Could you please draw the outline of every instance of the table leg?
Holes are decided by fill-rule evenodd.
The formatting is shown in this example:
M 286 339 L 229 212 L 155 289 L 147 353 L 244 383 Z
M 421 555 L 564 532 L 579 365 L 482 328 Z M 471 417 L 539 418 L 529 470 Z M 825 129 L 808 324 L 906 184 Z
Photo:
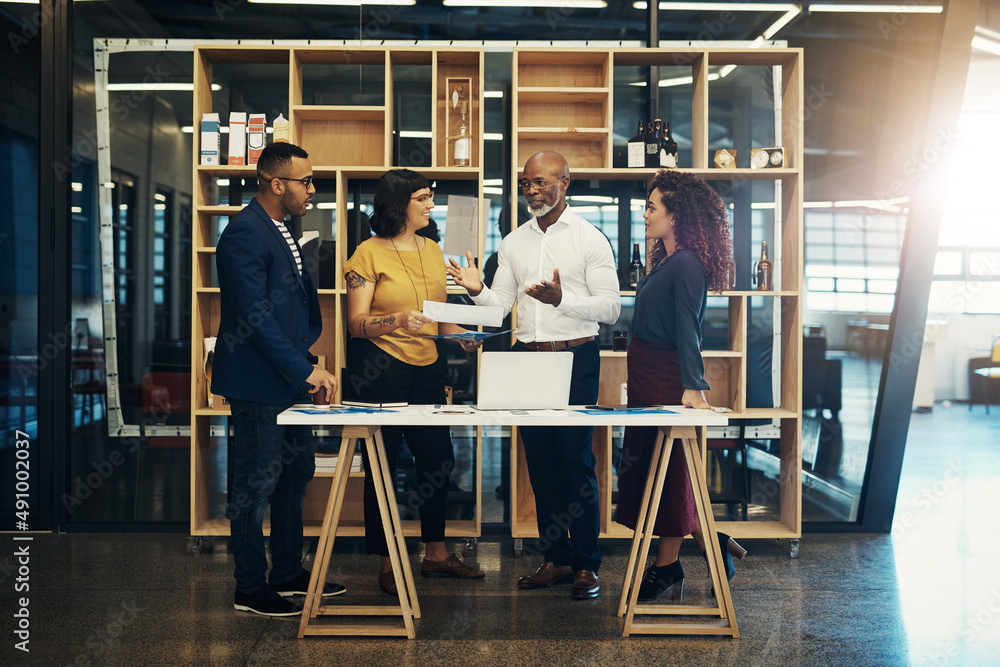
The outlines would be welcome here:
M 303 638 L 310 619 L 316 617 L 320 609 L 322 598 L 322 591 L 328 570 L 335 537 L 345 493 L 355 446 L 356 438 L 344 436 L 342 440 L 328 498 L 324 519 L 316 551 L 316 559 L 314 563 L 300 621 L 298 637 Z
M 643 573 L 643 566 L 647 559 L 655 524 L 671 451 L 674 444 L 670 428 L 663 428 L 658 432 L 646 485 L 643 504 L 647 510 L 639 516 L 633 541 L 634 544 L 641 536 L 642 542 L 637 561 L 632 562 L 633 568 L 627 574 L 627 579 L 631 583 L 622 637 L 628 637 L 631 631 L 636 608 L 637 596 Z M 650 496 L 650 481 L 654 485 Z

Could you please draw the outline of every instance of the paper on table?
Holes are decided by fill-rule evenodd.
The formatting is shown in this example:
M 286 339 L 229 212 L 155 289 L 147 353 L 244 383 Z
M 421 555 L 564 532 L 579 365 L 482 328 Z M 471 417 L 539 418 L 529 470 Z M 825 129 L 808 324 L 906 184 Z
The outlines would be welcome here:
M 495 306 L 474 306 L 431 301 L 425 300 L 423 310 L 425 316 L 437 322 L 452 323 L 475 326 L 479 325 L 497 327 L 501 325 L 504 313 L 502 308 Z
M 478 246 L 478 227 L 479 223 L 478 198 L 455 195 L 449 195 L 447 199 L 447 213 L 445 223 L 443 246 L 443 254 L 448 255 L 457 255 L 463 257 L 469 252 L 476 253 Z

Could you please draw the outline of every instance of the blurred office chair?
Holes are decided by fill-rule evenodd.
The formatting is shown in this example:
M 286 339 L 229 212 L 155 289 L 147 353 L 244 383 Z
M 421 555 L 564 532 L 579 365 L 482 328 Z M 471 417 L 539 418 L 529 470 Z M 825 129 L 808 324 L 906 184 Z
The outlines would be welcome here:
M 983 366 L 974 370 L 973 373 L 981 378 L 982 393 L 986 414 L 989 414 L 989 408 L 991 400 L 990 389 L 990 380 L 1000 379 L 1000 334 L 995 334 L 992 341 L 991 354 L 988 365 Z M 969 409 L 971 410 L 973 402 L 970 390 L 970 398 Z
M 191 425 L 187 416 L 190 412 L 191 399 L 190 387 L 191 377 L 190 372 L 176 372 L 162 371 L 148 373 L 143 376 L 141 385 L 142 389 L 143 433 L 136 454 L 136 475 L 134 501 L 134 520 L 137 520 L 140 478 L 143 452 L 144 448 L 185 449 L 190 447 L 190 435 L 182 435 L 182 429 L 186 430 Z M 150 433 L 169 431 L 174 426 L 175 435 L 150 435 Z

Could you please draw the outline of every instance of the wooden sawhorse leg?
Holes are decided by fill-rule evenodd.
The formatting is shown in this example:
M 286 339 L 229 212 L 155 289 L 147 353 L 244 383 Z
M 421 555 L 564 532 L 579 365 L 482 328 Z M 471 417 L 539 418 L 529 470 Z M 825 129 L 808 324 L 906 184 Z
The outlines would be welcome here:
M 727 579 L 724 574 L 724 568 L 706 483 L 703 458 L 699 443 L 705 436 L 705 427 L 660 427 L 656 440 L 633 539 L 619 606 L 618 615 L 625 617 L 623 637 L 633 634 L 691 634 L 739 636 Z M 653 531 L 671 452 L 675 440 L 679 440 L 684 452 L 695 501 L 697 520 L 704 536 L 712 584 L 716 593 L 716 606 L 689 605 L 637 605 L 638 592 L 653 535 Z M 673 615 L 716 616 L 718 620 L 702 623 L 676 623 L 665 620 L 634 622 L 635 614 L 653 616 Z
M 313 569 L 300 623 L 298 638 L 308 635 L 373 636 L 405 636 L 411 639 L 415 637 L 413 619 L 421 617 L 413 577 L 407 553 L 393 487 L 388 468 L 380 427 L 345 426 L 317 550 L 316 565 Z M 325 582 L 356 443 L 359 438 L 364 441 L 369 460 L 384 532 L 389 542 L 389 555 L 399 596 L 399 605 L 323 605 L 321 592 Z M 403 626 L 396 626 L 375 624 L 353 625 L 319 624 L 309 622 L 320 615 L 352 616 L 402 616 Z

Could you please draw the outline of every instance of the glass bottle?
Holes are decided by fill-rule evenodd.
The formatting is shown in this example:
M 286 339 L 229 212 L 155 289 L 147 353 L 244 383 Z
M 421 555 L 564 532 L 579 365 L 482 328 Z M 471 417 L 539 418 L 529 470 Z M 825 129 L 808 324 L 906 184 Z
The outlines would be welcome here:
M 645 165 L 645 124 L 643 120 L 639 120 L 636 134 L 627 142 L 627 166 L 630 168 L 643 168 Z
M 645 138 L 645 161 L 644 166 L 648 168 L 655 168 L 659 166 L 659 157 L 658 159 L 659 147 L 658 137 L 661 120 L 656 118 L 651 124 L 647 124 Z
M 756 275 L 757 291 L 772 291 L 773 287 L 772 282 L 773 264 L 768 258 L 767 241 L 762 242 L 760 260 L 756 263 Z
M 457 134 L 451 138 L 452 147 L 452 166 L 471 166 L 471 158 L 472 138 L 467 126 L 467 118 L 469 101 L 461 98 L 463 91 L 462 87 L 458 87 L 453 92 L 453 106 L 458 108 L 460 115 L 460 123 Z
M 666 168 L 674 168 L 678 167 L 677 156 L 678 149 L 677 144 L 672 138 L 669 122 L 664 122 L 662 126 L 663 132 L 660 136 L 660 149 L 659 156 L 660 166 Z
M 632 261 L 631 259 L 629 274 L 629 285 L 631 290 L 636 290 L 639 281 L 643 273 L 644 268 L 641 260 L 640 253 L 639 243 L 634 243 L 633 248 Z

